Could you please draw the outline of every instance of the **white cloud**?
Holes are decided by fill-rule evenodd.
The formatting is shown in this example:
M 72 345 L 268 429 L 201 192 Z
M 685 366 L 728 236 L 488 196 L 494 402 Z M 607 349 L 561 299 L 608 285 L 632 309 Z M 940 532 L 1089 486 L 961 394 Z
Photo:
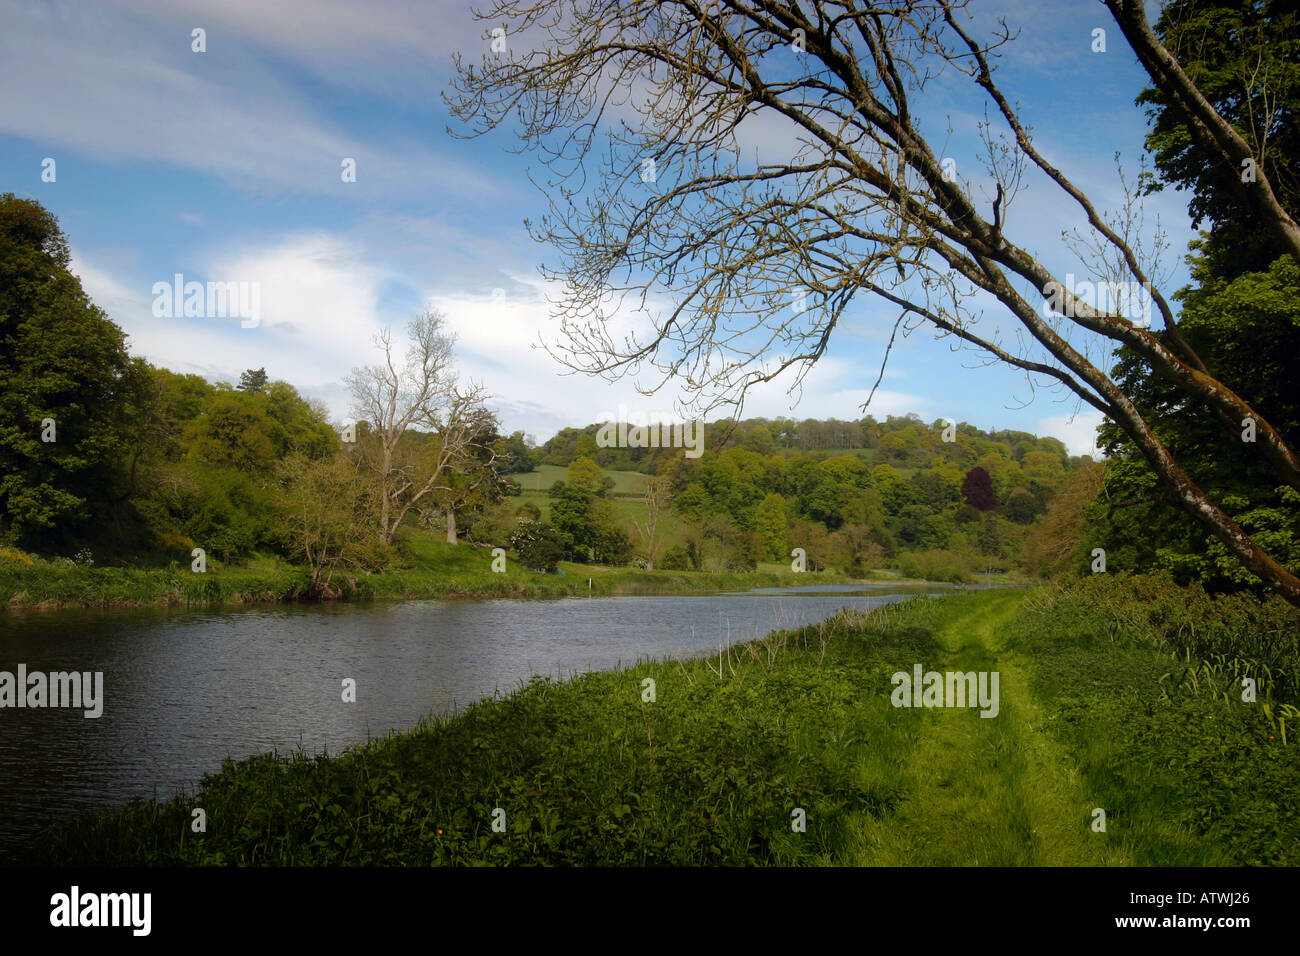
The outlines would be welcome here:
M 1089 455 L 1098 460 L 1102 457 L 1102 453 L 1096 446 L 1096 429 L 1103 419 L 1101 413 L 1089 407 L 1081 410 L 1075 415 L 1058 416 L 1041 419 L 1038 423 L 1038 434 L 1056 437 L 1064 443 L 1072 456 Z
M 201 257 L 197 271 L 182 272 L 186 281 L 244 282 L 260 284 L 261 322 L 256 328 L 242 328 L 239 318 L 159 318 L 152 315 L 153 282 L 172 282 L 172 275 L 149 276 L 130 284 L 91 263 L 81 254 L 74 255 L 73 271 L 81 276 L 86 293 L 130 335 L 132 352 L 173 370 L 200 374 L 213 379 L 234 380 L 240 370 L 265 366 L 273 378 L 284 378 L 307 392 L 337 390 L 337 384 L 352 366 L 371 360 L 372 336 L 384 324 L 377 305 L 381 286 L 388 274 L 365 263 L 364 251 L 328 234 L 311 234 L 284 238 L 270 246 L 229 250 Z

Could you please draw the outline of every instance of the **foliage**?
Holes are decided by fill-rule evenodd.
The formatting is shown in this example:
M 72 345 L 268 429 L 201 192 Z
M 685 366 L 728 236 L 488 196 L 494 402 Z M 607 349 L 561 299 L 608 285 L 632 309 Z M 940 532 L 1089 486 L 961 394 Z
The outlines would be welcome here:
M 1046 512 L 1034 526 L 1025 542 L 1024 553 L 1026 566 L 1042 577 L 1049 577 L 1083 569 L 1090 558 L 1084 544 L 1087 534 L 1085 510 L 1096 495 L 1105 474 L 1105 466 L 1100 463 L 1089 463 L 1074 470 L 1061 489 L 1049 504 Z
M 1204 259 L 1198 259 L 1194 275 L 1200 285 L 1185 290 L 1180 332 L 1207 361 L 1239 370 L 1248 382 L 1244 395 L 1285 435 L 1300 438 L 1300 396 L 1293 384 L 1300 372 L 1300 266 L 1284 255 L 1263 272 L 1245 274 L 1229 281 L 1213 277 Z M 1225 510 L 1285 567 L 1300 571 L 1300 534 L 1293 502 L 1296 491 L 1283 483 L 1241 422 L 1230 428 L 1204 408 L 1188 407 L 1129 355 L 1121 355 L 1117 372 L 1152 416 L 1162 440 L 1185 462 L 1189 476 L 1221 501 Z M 1167 569 L 1184 582 L 1199 581 L 1216 590 L 1263 589 L 1262 583 L 1241 570 L 1220 542 L 1173 508 L 1143 460 L 1113 426 L 1103 425 L 1100 439 L 1114 461 L 1090 510 L 1089 544 L 1119 556 L 1119 566 L 1130 570 Z
M 558 564 L 565 556 L 565 545 L 563 537 L 558 530 L 550 525 L 530 520 L 521 520 L 509 537 L 510 548 L 516 553 L 522 565 L 531 570 L 546 573 L 553 573 L 557 570 Z
M 130 410 L 140 383 L 140 367 L 129 360 L 123 332 L 86 296 L 79 281 L 69 270 L 70 253 L 56 219 L 36 202 L 0 194 L 0 401 L 0 534 L 19 545 L 42 550 L 57 548 L 109 518 L 128 478 L 123 465 L 130 458 Z
M 352 569 L 379 570 L 385 563 L 388 547 L 375 535 L 373 487 L 366 482 L 356 463 L 341 455 L 313 461 L 300 453 L 282 461 L 278 477 L 280 483 L 275 502 L 279 526 L 287 540 L 287 554 L 305 561 L 310 572 L 310 595 L 330 594 L 335 571 Z
M 1248 139 L 1283 208 L 1300 210 L 1300 130 L 1293 121 L 1300 107 L 1300 13 L 1286 0 L 1243 3 L 1239 0 L 1167 0 L 1154 29 L 1217 112 Z M 1246 199 L 1241 169 L 1222 161 L 1195 136 L 1187 117 L 1167 93 L 1148 87 L 1136 100 L 1147 107 L 1151 125 L 1146 142 L 1160 175 L 1147 182 L 1152 193 L 1169 185 L 1189 192 L 1188 209 L 1195 227 L 1208 220 L 1213 226 L 1203 250 L 1214 274 L 1229 277 L 1265 270 L 1281 251 L 1271 231 L 1261 228 Z
M 1165 345 L 1187 357 L 1188 349 L 1210 371 L 1229 383 L 1291 448 L 1300 438 L 1300 396 L 1295 387 L 1300 366 L 1300 268 L 1273 231 L 1260 226 L 1243 170 L 1223 161 L 1169 94 L 1151 88 L 1140 94 L 1152 124 L 1147 139 L 1159 175 L 1146 181 L 1149 192 L 1170 185 L 1187 190 L 1193 223 L 1210 227 L 1191 248 L 1192 284 L 1177 293 L 1182 306 L 1176 329 L 1155 333 Z M 1289 4 L 1269 2 L 1245 4 L 1213 0 L 1173 0 L 1165 5 L 1155 29 L 1221 116 L 1250 142 L 1282 208 L 1293 217 L 1300 213 L 1300 173 L 1295 146 L 1300 133 L 1295 120 L 1300 91 L 1296 10 Z M 1295 516 L 1295 480 L 1268 461 L 1261 442 L 1248 435 L 1246 419 L 1217 415 L 1200 402 L 1191 402 L 1129 350 L 1119 349 L 1116 378 L 1187 473 L 1278 565 L 1300 573 L 1300 529 Z M 1262 581 L 1244 570 L 1222 542 L 1175 508 L 1168 491 L 1156 481 L 1149 465 L 1123 433 L 1109 422 L 1100 429 L 1100 441 L 1113 462 L 1089 511 L 1088 546 L 1105 548 L 1109 565 L 1132 570 L 1164 569 L 1183 582 L 1199 582 L 1216 591 L 1265 589 Z
M 950 551 L 938 550 L 907 552 L 900 555 L 898 559 L 899 570 L 907 577 L 926 580 L 965 583 L 973 580 L 968 561 Z
M 260 392 L 268 385 L 268 377 L 264 367 L 254 370 L 246 370 L 241 373 L 238 389 L 245 392 Z
M 364 514 L 380 540 L 393 540 L 415 514 L 422 526 L 489 545 L 506 542 L 517 520 L 503 499 L 520 491 L 525 470 L 541 459 L 547 479 L 565 474 L 549 502 L 534 496 L 513 511 L 553 526 L 562 537 L 567 560 L 623 565 L 635 560 L 676 570 L 745 571 L 766 560 L 787 563 L 794 545 L 807 550 L 810 568 L 867 574 L 907 550 L 955 550 L 969 555 L 1013 553 L 1021 532 L 1000 519 L 980 531 L 964 528 L 963 475 L 983 468 L 997 497 L 1025 488 L 1023 519 L 1031 522 L 1076 466 L 1057 441 L 1020 432 L 985 432 L 963 423 L 952 443 L 914 415 L 855 421 L 763 419 L 706 424 L 703 457 L 686 459 L 683 448 L 601 449 L 594 440 L 601 423 L 563 431 L 538 450 L 519 432 L 503 438 L 476 391 L 458 392 L 451 382 L 451 342 L 435 314 L 414 323 L 412 365 L 402 367 L 395 385 L 383 368 L 358 369 L 351 380 L 360 398 L 405 394 L 409 413 L 381 428 L 364 419 L 355 425 L 356 441 L 344 447 L 322 407 L 261 368 L 243 370 L 236 387 L 126 359 L 119 330 L 93 309 L 70 277 L 54 284 L 84 315 L 41 340 L 59 347 L 33 361 L 63 368 L 63 349 L 106 360 L 121 380 L 92 385 L 105 398 L 85 413 L 106 415 L 93 440 L 81 441 L 72 411 L 58 419 L 59 442 L 45 445 L 34 429 L 0 429 L 0 445 L 44 458 L 52 471 L 15 463 L 0 481 L 13 494 L 0 502 L 0 527 L 9 539 L 44 554 L 94 553 L 96 564 L 146 566 L 185 560 L 194 546 L 227 563 L 272 551 L 307 564 L 311 590 L 322 587 L 331 575 L 318 558 L 333 551 L 334 533 L 316 535 L 309 559 L 305 526 L 284 524 L 285 504 L 314 485 L 323 523 L 342 530 L 344 513 Z M 6 200 L 13 288 L 34 288 L 19 272 L 59 274 L 67 243 L 39 205 Z M 361 463 L 371 506 L 334 511 L 315 478 L 295 487 L 291 474 L 338 475 L 344 461 Z M 24 400 L 25 386 L 5 391 L 4 401 Z M 339 567 L 373 567 L 373 560 L 359 556 Z M 640 471 L 605 473 L 609 463 L 624 463 Z
M 1075 758 L 1091 800 L 1107 810 L 1108 825 L 1133 846 L 1132 865 L 1296 865 L 1300 837 L 1294 822 L 1300 818 L 1295 777 L 1300 768 L 1300 753 L 1294 729 L 1300 718 L 1300 666 L 1295 635 L 1299 621 L 1295 609 L 1276 597 L 1261 602 L 1246 594 L 1211 598 L 1200 587 L 1180 588 L 1166 575 L 1134 576 L 1107 573 L 1048 589 L 1033 598 L 1007 637 L 1012 653 L 1036 660 L 1032 686 L 1049 716 L 1046 725 Z M 1257 699 L 1246 700 L 1243 678 L 1256 681 Z
M 981 511 L 988 511 L 996 508 L 998 503 L 989 474 L 983 467 L 977 465 L 970 469 L 964 476 L 961 489 L 961 494 L 965 501 L 973 507 Z

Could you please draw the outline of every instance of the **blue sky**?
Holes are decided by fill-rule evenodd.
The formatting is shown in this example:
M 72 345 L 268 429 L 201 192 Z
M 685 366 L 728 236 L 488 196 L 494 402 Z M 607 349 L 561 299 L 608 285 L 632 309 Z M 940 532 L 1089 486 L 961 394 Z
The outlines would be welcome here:
M 471 140 L 452 138 L 441 94 L 453 73 L 452 54 L 477 59 L 488 42 L 461 0 L 410 3 L 331 0 L 227 0 L 221 2 L 102 0 L 94 4 L 0 0 L 0 189 L 40 200 L 60 218 L 86 291 L 129 334 L 131 352 L 175 370 L 233 382 L 241 369 L 261 367 L 325 402 L 340 421 L 350 418 L 343 378 L 353 366 L 377 360 L 372 335 L 431 305 L 442 310 L 458 337 L 457 358 L 462 375 L 484 382 L 507 430 L 521 429 L 540 439 L 619 407 L 671 411 L 674 395 L 640 396 L 631 379 L 613 383 L 566 373 L 537 343 L 557 338 L 537 265 L 555 255 L 526 236 L 522 222 L 545 211 L 545 201 L 525 175 L 537 158 L 506 151 L 516 141 L 506 131 Z M 1113 154 L 1135 177 L 1146 121 L 1133 102 L 1146 77 L 1097 0 L 974 0 L 977 30 L 998 14 L 1022 32 L 1000 61 L 1000 83 L 1031 124 L 1038 147 L 1105 210 L 1123 202 Z M 1029 388 L 1023 375 L 919 331 L 898 344 L 870 414 L 910 413 L 1058 436 L 1077 454 L 1089 451 L 1097 414 L 1059 394 Z M 854 305 L 825 358 L 795 395 L 780 380 L 748 398 L 745 415 L 855 418 L 875 378 L 894 315 L 864 298 Z M 180 272 L 190 281 L 247 281 L 261 284 L 261 323 L 245 329 L 237 318 L 154 317 L 152 287 Z M 1060 272 L 1087 273 L 1060 243 L 1060 231 L 1081 221 L 1073 208 L 1041 180 L 1033 180 L 1009 214 L 1006 232 Z M 915 108 L 933 138 L 953 125 L 951 148 L 962 164 L 982 110 L 955 81 L 942 81 Z M 1192 235 L 1183 197 L 1168 190 L 1147 200 L 1146 216 L 1169 233 L 1161 286 L 1167 296 L 1184 283 L 1184 248 Z M 758 148 L 788 148 L 789 131 L 757 123 L 745 133 Z M 1016 323 L 993 307 L 981 321 L 1009 338 Z M 357 182 L 341 182 L 344 157 L 356 159 Z M 1090 50 L 1096 27 L 1107 29 L 1107 52 Z M 195 27 L 206 30 L 206 53 L 191 50 Z M 56 181 L 41 181 L 45 158 L 56 161 Z

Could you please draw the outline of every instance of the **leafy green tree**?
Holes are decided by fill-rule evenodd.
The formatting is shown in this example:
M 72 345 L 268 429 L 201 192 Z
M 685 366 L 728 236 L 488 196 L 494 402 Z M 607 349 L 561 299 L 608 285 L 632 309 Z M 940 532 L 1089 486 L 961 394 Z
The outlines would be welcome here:
M 597 495 L 589 483 L 573 484 L 559 483 L 552 489 L 550 515 L 551 522 L 564 542 L 566 558 L 578 562 L 601 560 L 616 563 L 631 551 L 630 539 L 624 547 L 625 533 L 622 540 L 615 534 L 616 526 L 611 502 Z
M 190 423 L 190 454 L 195 461 L 211 468 L 230 467 L 245 473 L 266 474 L 274 468 L 277 457 L 272 439 L 273 421 L 257 403 L 236 392 L 219 393 L 207 402 L 200 416 Z
M 123 332 L 89 301 L 76 277 L 69 270 L 69 249 L 55 218 L 37 202 L 0 194 L 0 390 L 0 534 L 30 548 L 50 551 L 90 526 L 91 518 L 99 517 L 123 495 L 131 429 L 128 396 L 142 387 L 141 368 L 130 363 Z
M 1300 439 L 1300 396 L 1293 383 L 1300 379 L 1300 268 L 1290 256 L 1280 256 L 1268 269 L 1227 279 L 1214 276 L 1206 259 L 1198 259 L 1192 276 L 1200 284 L 1183 291 L 1182 335 L 1219 368 L 1231 369 L 1249 383 L 1245 396 L 1291 441 Z M 1205 408 L 1187 407 L 1160 378 L 1150 375 L 1131 355 L 1121 354 L 1116 370 L 1157 424 L 1162 441 L 1185 460 L 1188 473 L 1210 493 L 1222 497 L 1229 514 L 1250 533 L 1266 535 L 1271 545 L 1269 552 L 1286 568 L 1300 570 L 1300 538 L 1292 537 L 1286 517 L 1292 487 L 1282 482 L 1243 421 L 1233 432 Z M 1098 434 L 1111 462 L 1097 499 L 1090 508 L 1089 546 L 1102 547 L 1133 569 L 1164 568 L 1185 584 L 1196 580 L 1215 590 L 1261 587 L 1222 563 L 1223 546 L 1174 507 L 1128 442 L 1113 427 L 1104 425 Z
M 848 573 L 860 575 L 870 569 L 882 566 L 884 555 L 884 549 L 876 539 L 871 529 L 863 525 L 847 523 L 831 535 L 830 540 L 832 559 L 835 565 Z
M 517 555 L 521 564 L 526 568 L 540 572 L 553 573 L 557 570 L 559 561 L 564 558 L 566 547 L 561 533 L 551 525 L 530 520 L 522 520 L 509 537 L 510 547 Z
M 593 558 L 598 563 L 621 566 L 629 564 L 633 557 L 635 549 L 629 534 L 623 529 L 613 524 L 611 514 L 610 519 L 604 523 L 596 543 L 592 550 Z
M 510 474 L 530 472 L 540 463 L 536 450 L 531 447 L 522 431 L 516 431 L 500 441 L 498 452 L 500 463 L 499 470 L 504 474 Z
M 807 570 L 812 571 L 824 570 L 828 566 L 833 549 L 830 536 L 825 527 L 819 523 L 804 521 L 794 522 L 790 538 L 792 547 L 804 548 Z
M 1023 487 L 1016 487 L 1011 493 L 1003 507 L 1003 513 L 1007 519 L 1018 524 L 1027 525 L 1032 523 L 1037 512 L 1037 502 L 1030 491 Z
M 484 406 L 473 410 L 473 423 L 469 428 L 478 438 L 464 446 L 458 454 L 446 454 L 442 448 L 445 434 L 432 434 L 425 440 L 440 452 L 438 457 L 446 461 L 441 479 L 432 490 L 427 508 L 421 510 L 430 528 L 441 524 L 449 544 L 458 544 L 458 525 L 463 521 L 472 524 L 483 511 L 517 488 L 517 484 L 503 474 L 499 468 L 498 450 L 500 446 L 499 425 L 496 415 Z
M 711 503 L 708 493 L 699 482 L 691 482 L 674 498 L 674 506 L 680 515 L 690 521 L 699 522 L 712 510 Z
M 1054 497 L 1042 519 L 1035 524 L 1022 551 L 1024 566 L 1033 573 L 1044 577 L 1087 568 L 1089 551 L 1082 547 L 1087 533 L 1086 511 L 1101 485 L 1106 464 L 1087 462 L 1074 469 L 1063 487 Z M 1117 562 L 1116 568 L 1126 566 Z
M 1213 108 L 1252 145 L 1259 169 L 1269 180 L 1282 208 L 1293 212 L 1300 207 L 1300 129 L 1294 121 L 1300 110 L 1300 10 L 1289 0 L 1166 0 L 1154 29 Z M 1246 273 L 1265 271 L 1285 249 L 1272 230 L 1261 228 L 1250 182 L 1240 163 L 1229 162 L 1214 145 L 1202 121 L 1193 120 L 1170 91 L 1148 87 L 1137 100 L 1147 106 L 1152 125 L 1146 143 L 1160 175 L 1146 181 L 1147 192 L 1156 192 L 1170 186 L 1187 191 L 1194 228 L 1206 222 L 1213 224 L 1201 249 L 1207 270 L 1227 280 Z
M 305 561 L 310 573 L 309 591 L 313 595 L 327 595 L 337 591 L 332 586 L 335 572 L 349 569 L 378 569 L 387 555 L 387 549 L 375 539 L 373 532 L 373 486 L 348 457 L 341 455 L 314 460 L 302 453 L 294 453 L 277 464 L 278 485 L 274 499 L 279 530 L 286 538 L 286 550 L 289 555 Z
M 745 446 L 758 454 L 769 455 L 775 450 L 775 442 L 770 430 L 764 424 L 758 424 L 746 430 L 743 441 Z
M 272 490 L 266 481 L 236 469 L 203 466 L 186 469 L 184 473 L 186 483 L 178 511 L 183 533 L 211 554 L 244 556 L 272 537 Z
M 485 504 L 458 520 L 464 537 L 472 542 L 494 546 L 504 546 L 522 517 L 517 513 L 512 502 L 507 497 L 493 502 Z
M 1244 175 L 1240 164 L 1228 161 L 1203 124 L 1165 90 L 1147 89 L 1138 99 L 1149 107 L 1152 126 L 1147 141 L 1159 175 L 1147 181 L 1148 192 L 1170 185 L 1187 190 L 1193 223 L 1210 225 L 1191 249 L 1192 284 L 1176 293 L 1183 306 L 1176 326 L 1156 335 L 1226 382 L 1293 448 L 1300 436 L 1300 306 L 1300 273 L 1290 247 L 1277 230 L 1261 228 L 1258 184 L 1266 176 L 1281 208 L 1293 218 L 1300 209 L 1300 131 L 1294 118 L 1300 105 L 1300 20 L 1292 4 L 1225 2 L 1221 0 L 1169 0 L 1155 28 L 1216 111 L 1253 147 L 1259 176 Z M 1300 572 L 1300 541 L 1289 518 L 1297 483 L 1264 453 L 1265 435 L 1250 441 L 1248 423 L 1191 401 L 1127 349 L 1119 349 L 1116 378 L 1188 473 L 1265 552 L 1291 573 Z M 1109 423 L 1098 434 L 1111 462 L 1096 499 L 1088 508 L 1087 546 L 1106 548 L 1109 564 L 1134 569 L 1168 568 L 1182 582 L 1198 581 L 1213 589 L 1262 588 L 1260 581 L 1229 566 L 1223 542 L 1193 521 L 1157 481 L 1129 438 Z
M 574 459 L 568 468 L 566 479 L 567 483 L 570 487 L 583 488 L 597 495 L 605 494 L 604 475 L 602 470 L 591 457 L 581 456 Z
M 915 489 L 903 480 L 894 468 L 886 463 L 873 467 L 871 474 L 873 485 L 879 493 L 886 513 L 893 515 L 899 514 L 905 507 L 915 502 Z
M 254 370 L 246 370 L 241 373 L 238 389 L 244 392 L 254 393 L 261 392 L 268 385 L 268 376 L 264 367 Z
M 755 529 L 759 535 L 763 545 L 763 556 L 769 560 L 783 560 L 789 555 L 786 502 L 783 496 L 777 493 L 769 493 L 761 502 L 757 511 Z
M 846 520 L 846 514 L 856 496 L 854 486 L 836 482 L 827 475 L 819 475 L 811 486 L 807 488 L 801 498 L 803 514 L 807 517 L 823 524 L 830 530 L 836 529 Z
M 1020 463 L 1026 477 L 1044 483 L 1056 483 L 1062 481 L 1065 476 L 1064 462 L 1060 457 L 1049 452 L 1040 450 L 1027 452 Z
M 984 515 L 979 534 L 979 541 L 980 553 L 985 556 L 994 557 L 1000 555 L 1001 545 L 1001 534 L 997 515 L 990 511 Z
M 265 386 L 263 404 L 267 414 L 275 424 L 270 434 L 279 457 L 292 452 L 301 453 L 312 459 L 332 456 L 342 448 L 338 434 L 330 424 L 328 411 L 322 402 L 304 399 L 290 383 L 277 380 Z

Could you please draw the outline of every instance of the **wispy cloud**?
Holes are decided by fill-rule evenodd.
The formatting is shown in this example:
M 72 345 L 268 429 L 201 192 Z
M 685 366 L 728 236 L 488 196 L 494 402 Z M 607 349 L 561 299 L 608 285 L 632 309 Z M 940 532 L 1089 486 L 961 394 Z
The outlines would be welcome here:
M 7 4 L 0 5 L 5 29 L 0 32 L 0 131 L 38 142 L 57 159 L 58 150 L 71 150 L 103 162 L 165 164 L 213 175 L 255 192 L 329 194 L 342 200 L 409 194 L 415 184 L 430 181 L 457 184 L 454 193 L 473 192 L 480 197 L 517 198 L 524 192 L 514 183 L 493 176 L 430 145 L 441 137 L 388 136 L 381 143 L 345 128 L 329 114 L 354 86 L 355 75 L 344 70 L 322 76 L 337 85 L 333 91 L 307 91 L 291 82 L 244 37 L 210 33 L 207 53 L 193 53 L 188 23 L 212 22 L 211 16 L 232 16 L 234 9 L 187 18 L 151 6 L 126 13 L 109 3 L 83 7 Z M 322 56 L 349 33 L 343 32 L 326 43 L 313 4 L 301 11 L 301 23 L 317 24 L 306 32 L 324 45 L 309 48 Z M 262 27 L 261 39 L 290 43 L 290 21 L 255 19 L 244 5 L 252 24 Z M 343 184 L 340 167 L 344 158 L 357 160 L 357 183 Z M 436 99 L 437 83 L 426 73 L 423 85 L 425 98 Z M 441 133 L 433 112 L 429 114 L 430 133 Z M 350 10 L 355 19 L 371 17 L 363 7 Z M 301 34 L 290 46 L 306 55 Z M 40 95 L 33 95 L 33 80 L 38 78 Z

